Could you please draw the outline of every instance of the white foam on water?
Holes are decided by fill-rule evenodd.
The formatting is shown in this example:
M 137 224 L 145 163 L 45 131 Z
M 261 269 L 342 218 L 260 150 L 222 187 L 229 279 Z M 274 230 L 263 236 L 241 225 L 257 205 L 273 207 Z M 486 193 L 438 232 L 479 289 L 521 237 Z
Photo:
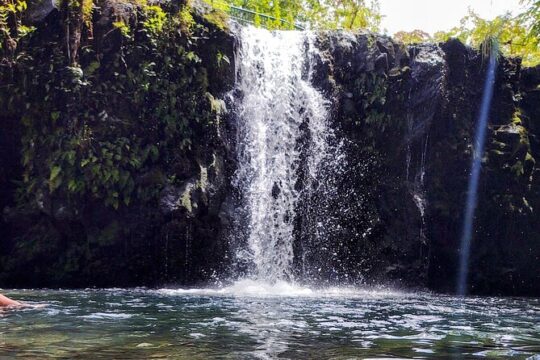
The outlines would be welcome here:
M 113 319 L 115 320 L 120 319 L 128 319 L 132 317 L 133 315 L 122 313 L 108 313 L 99 312 L 88 315 L 81 316 L 81 318 L 86 319 L 94 320 Z
M 244 279 L 236 282 L 229 286 L 212 288 L 197 288 L 185 289 L 179 288 L 175 289 L 167 288 L 156 290 L 160 295 L 179 296 L 191 295 L 200 296 L 223 296 L 246 297 L 287 297 L 310 298 L 349 298 L 353 299 L 368 298 L 403 297 L 411 294 L 388 288 L 363 288 L 343 286 L 327 287 L 320 288 L 316 287 L 309 287 L 294 283 L 282 281 L 278 281 L 274 283 L 263 282 L 249 279 Z

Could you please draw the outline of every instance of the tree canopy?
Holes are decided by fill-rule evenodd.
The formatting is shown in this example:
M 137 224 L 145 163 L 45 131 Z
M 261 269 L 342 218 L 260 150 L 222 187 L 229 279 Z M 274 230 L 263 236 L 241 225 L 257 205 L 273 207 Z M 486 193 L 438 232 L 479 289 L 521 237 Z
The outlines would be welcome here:
M 379 8 L 379 0 L 306 0 L 302 1 L 292 0 L 234 0 L 230 1 L 220 0 L 206 0 L 209 4 L 229 12 L 235 15 L 234 9 L 230 5 L 253 11 L 253 15 L 244 20 L 273 29 L 290 29 L 296 27 L 315 29 L 345 29 L 349 30 L 366 29 L 373 31 L 379 31 L 382 17 Z M 265 17 L 266 14 L 272 18 Z
M 227 2 L 223 0 L 206 0 L 214 5 L 221 4 L 224 10 L 230 10 L 229 4 L 256 12 L 251 20 L 255 25 L 263 25 L 271 29 L 291 29 L 295 27 L 318 29 L 341 29 L 350 30 L 365 29 L 376 32 L 381 31 L 381 21 L 384 15 L 380 13 L 379 0 L 309 0 L 300 1 L 292 0 L 234 0 Z M 488 38 L 497 40 L 503 55 L 521 57 L 525 66 L 532 66 L 540 63 L 540 0 L 521 0 L 526 10 L 517 16 L 507 14 L 499 16 L 492 20 L 483 19 L 473 11 L 463 18 L 457 26 L 448 31 L 439 31 L 432 36 L 421 30 L 407 31 L 401 31 L 393 35 L 395 39 L 404 43 L 442 42 L 452 38 L 457 38 L 464 43 L 477 48 Z M 270 19 L 262 18 L 260 14 L 271 15 Z
M 460 26 L 455 27 L 447 32 L 438 32 L 434 34 L 434 41 L 444 41 L 450 38 L 457 38 L 464 43 L 478 48 L 487 38 L 492 38 L 497 39 L 501 51 L 504 55 L 522 58 L 525 65 L 534 65 L 540 63 L 540 49 L 539 38 L 532 30 L 538 25 L 538 21 L 530 25 L 524 21 L 523 15 L 516 17 L 508 15 L 499 16 L 492 20 L 486 20 L 482 18 L 477 14 L 471 11 L 468 15 L 461 20 Z
M 532 66 L 540 64 L 540 0 L 521 0 L 526 9 L 515 17 L 508 14 L 502 15 L 490 20 L 484 19 L 471 10 L 466 17 L 461 19 L 460 24 L 447 31 L 439 31 L 432 36 L 420 30 L 416 30 L 409 32 L 402 31 L 395 34 L 393 38 L 406 44 L 428 42 L 443 42 L 451 38 L 457 38 L 464 43 L 474 47 L 479 47 L 487 38 L 496 39 L 501 52 L 506 56 L 521 57 L 525 66 Z

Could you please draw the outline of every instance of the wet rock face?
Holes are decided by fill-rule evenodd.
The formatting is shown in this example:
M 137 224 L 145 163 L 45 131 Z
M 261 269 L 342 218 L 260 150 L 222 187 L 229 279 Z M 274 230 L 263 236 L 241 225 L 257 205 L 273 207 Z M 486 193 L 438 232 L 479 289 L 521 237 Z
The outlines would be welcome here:
M 426 284 L 429 248 L 427 233 L 426 155 L 429 142 L 429 131 L 436 115 L 445 100 L 446 63 L 442 50 L 437 46 L 422 45 L 408 48 L 394 42 L 389 38 L 368 33 L 352 34 L 331 32 L 320 35 L 318 42 L 322 56 L 315 68 L 316 85 L 333 100 L 331 110 L 333 126 L 342 140 L 348 166 L 339 185 L 341 193 L 335 201 L 334 207 L 340 218 L 338 231 L 334 231 L 333 248 L 328 251 L 340 254 L 333 263 L 323 264 L 341 272 L 341 277 L 356 281 L 377 282 L 382 281 L 421 286 Z M 325 258 L 321 252 L 314 258 Z
M 59 5 L 58 6 L 59 0 L 35 0 L 28 2 L 28 9 L 25 15 L 26 21 L 33 24 L 36 24 L 45 20 L 45 18 L 51 14 L 54 11 L 58 9 Z
M 382 279 L 415 286 L 425 286 L 442 291 L 454 292 L 463 215 L 471 161 L 475 126 L 482 94 L 486 61 L 479 53 L 454 40 L 438 45 L 414 45 L 407 48 L 385 37 L 367 34 L 325 33 L 318 38 L 318 45 L 324 54 L 318 61 L 314 78 L 319 88 L 333 99 L 332 120 L 346 144 L 349 167 L 346 177 L 355 179 L 344 188 L 343 192 L 363 195 L 354 198 L 354 204 L 344 198 L 340 204 L 356 214 L 344 222 L 342 234 L 347 240 L 346 251 L 335 266 L 350 274 L 361 273 L 365 280 Z M 523 70 L 515 60 L 500 58 L 494 100 L 490 116 L 489 137 L 483 168 L 471 265 L 471 293 L 539 294 L 540 250 L 538 243 L 538 223 L 535 219 L 538 197 L 536 158 L 538 154 L 537 136 L 539 68 Z M 335 243 L 343 243 L 343 239 L 335 239 Z
M 494 99 L 489 117 L 488 139 L 484 157 L 475 222 L 475 234 L 473 240 L 470 283 L 472 293 L 537 294 L 538 259 L 539 253 L 535 232 L 530 223 L 535 217 L 534 205 L 530 206 L 535 193 L 531 189 L 535 181 L 533 159 L 539 155 L 531 145 L 534 141 L 531 125 L 520 100 L 528 91 L 520 86 L 521 67 L 515 60 L 500 58 L 494 93 Z M 484 79 L 486 61 L 476 52 L 468 49 L 455 40 L 442 45 L 448 64 L 447 102 L 431 129 L 433 142 L 429 150 L 428 200 L 432 206 L 429 215 L 431 254 L 429 285 L 438 290 L 453 291 L 459 251 L 464 204 L 474 142 L 474 125 L 477 120 Z

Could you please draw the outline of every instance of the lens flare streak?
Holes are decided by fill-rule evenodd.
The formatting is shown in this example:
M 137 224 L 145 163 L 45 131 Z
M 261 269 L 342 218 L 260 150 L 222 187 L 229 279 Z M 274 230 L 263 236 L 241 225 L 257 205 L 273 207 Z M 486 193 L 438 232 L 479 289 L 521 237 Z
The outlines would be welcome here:
M 490 111 L 493 94 L 495 79 L 495 72 L 497 65 L 497 50 L 494 45 L 491 52 L 484 86 L 483 95 L 478 122 L 477 123 L 472 163 L 467 196 L 461 241 L 458 278 L 457 285 L 457 293 L 460 295 L 466 295 L 468 278 L 470 253 L 472 238 L 474 227 L 474 216 L 477 205 L 478 190 L 487 130 L 488 118 Z

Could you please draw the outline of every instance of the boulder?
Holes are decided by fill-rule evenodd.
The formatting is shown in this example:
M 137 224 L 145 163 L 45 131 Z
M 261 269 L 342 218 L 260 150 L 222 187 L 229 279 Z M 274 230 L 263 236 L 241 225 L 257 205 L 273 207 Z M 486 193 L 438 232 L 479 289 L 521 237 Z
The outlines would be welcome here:
M 34 0 L 28 2 L 28 8 L 25 14 L 25 19 L 28 23 L 32 24 L 36 24 L 44 21 L 46 17 L 54 11 L 58 9 L 58 0 Z

